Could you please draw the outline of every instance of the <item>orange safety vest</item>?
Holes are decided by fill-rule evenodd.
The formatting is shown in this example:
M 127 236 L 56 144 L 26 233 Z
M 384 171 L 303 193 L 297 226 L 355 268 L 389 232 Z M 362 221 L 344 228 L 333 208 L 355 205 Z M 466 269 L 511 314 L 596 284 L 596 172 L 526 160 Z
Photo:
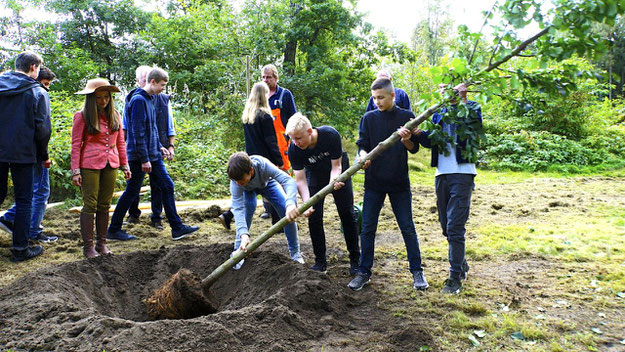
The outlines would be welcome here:
M 290 162 L 287 153 L 290 141 L 286 138 L 285 133 L 285 127 L 283 124 L 281 117 L 281 110 L 279 106 L 271 111 L 274 118 L 273 123 L 277 141 L 278 147 L 280 151 L 283 163 L 282 169 L 288 172 L 290 168 Z

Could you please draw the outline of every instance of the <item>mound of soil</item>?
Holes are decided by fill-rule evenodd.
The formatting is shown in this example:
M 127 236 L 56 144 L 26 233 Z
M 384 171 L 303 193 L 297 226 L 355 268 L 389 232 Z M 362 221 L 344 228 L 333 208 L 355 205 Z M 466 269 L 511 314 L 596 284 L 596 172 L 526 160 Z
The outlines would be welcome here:
M 373 348 L 377 351 L 396 351 L 419 350 L 419 346 L 427 346 L 436 351 L 432 337 L 421 328 L 409 325 L 378 308 L 378 294 L 373 290 L 353 292 L 346 287 L 349 277 L 344 271 L 326 274 L 315 272 L 290 260 L 285 254 L 282 246 L 268 246 L 248 257 L 241 270 L 228 272 L 210 288 L 220 303 L 217 313 L 192 319 L 151 321 L 142 300 L 148 297 L 180 268 L 186 268 L 202 278 L 228 258 L 232 246 L 227 243 L 202 247 L 187 246 L 83 260 L 32 272 L 0 291 L 0 347 L 18 350 L 90 351 L 102 350 L 111 351 L 285 351 L 313 349 L 359 351 Z

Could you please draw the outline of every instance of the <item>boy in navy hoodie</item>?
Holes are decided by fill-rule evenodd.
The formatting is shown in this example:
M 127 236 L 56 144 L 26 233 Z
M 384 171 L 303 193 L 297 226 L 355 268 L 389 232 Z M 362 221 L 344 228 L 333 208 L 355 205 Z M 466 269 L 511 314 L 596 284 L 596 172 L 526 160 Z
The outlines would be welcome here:
M 410 270 L 413 276 L 413 289 L 424 290 L 429 286 L 424 276 L 416 231 L 412 218 L 412 198 L 408 173 L 407 152 L 416 153 L 418 149 L 417 139 L 404 125 L 414 117 L 413 112 L 397 107 L 394 102 L 395 94 L 394 87 L 388 78 L 379 78 L 374 81 L 371 87 L 372 96 L 378 109 L 365 113 L 361 120 L 359 128 L 358 151 L 359 158 L 365 158 L 370 151 L 396 131 L 401 138 L 374 160 L 369 160 L 364 164 L 365 172 L 365 190 L 363 204 L 363 222 L 361 236 L 361 251 L 360 264 L 357 275 L 347 286 L 356 292 L 370 282 L 371 270 L 373 265 L 375 236 L 377 228 L 379 215 L 387 194 L 405 243 Z

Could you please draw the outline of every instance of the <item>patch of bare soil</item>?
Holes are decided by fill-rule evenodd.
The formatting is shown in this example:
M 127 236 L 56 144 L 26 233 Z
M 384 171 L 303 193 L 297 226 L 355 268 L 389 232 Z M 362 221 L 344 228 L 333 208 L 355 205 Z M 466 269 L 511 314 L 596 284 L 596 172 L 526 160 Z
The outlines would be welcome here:
M 347 276 L 337 269 L 328 275 L 312 271 L 288 259 L 283 248 L 272 245 L 253 254 L 239 271 L 230 271 L 211 287 L 219 302 L 218 313 L 187 320 L 170 320 L 150 321 L 142 301 L 182 267 L 187 268 L 202 278 L 228 258 L 232 245 L 221 244 L 202 247 L 185 246 L 154 251 L 145 251 L 78 261 L 29 273 L 0 291 L 0 347 L 18 350 L 91 351 L 97 350 L 118 351 L 190 351 L 194 350 L 227 351 L 289 351 L 323 347 L 328 351 L 339 350 L 358 351 L 372 348 L 379 351 L 403 351 L 424 345 L 432 346 L 432 337 L 419 327 L 403 325 L 401 320 L 395 320 L 377 307 L 378 295 L 373 291 L 365 291 L 356 295 L 346 287 Z M 329 275 L 345 276 L 333 280 Z

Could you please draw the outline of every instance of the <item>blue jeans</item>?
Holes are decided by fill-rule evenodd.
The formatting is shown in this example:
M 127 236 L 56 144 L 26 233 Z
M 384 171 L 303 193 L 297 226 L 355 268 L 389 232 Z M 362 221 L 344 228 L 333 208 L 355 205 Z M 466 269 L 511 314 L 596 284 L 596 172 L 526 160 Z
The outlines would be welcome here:
M 31 212 L 30 229 L 28 234 L 29 238 L 35 238 L 42 233 L 41 223 L 43 219 L 50 194 L 49 169 L 42 166 L 42 163 L 35 163 L 33 169 L 33 191 Z M 14 222 L 16 214 L 16 203 L 5 213 L 4 217 L 7 221 Z
M 245 211 L 246 212 L 245 217 L 248 229 L 249 230 L 252 222 L 253 216 L 257 206 L 257 195 L 262 195 L 277 212 L 281 218 L 285 216 L 286 212 L 286 195 L 284 191 L 277 181 L 270 179 L 266 187 L 265 188 L 248 191 L 244 191 Z M 284 227 L 284 231 L 287 241 L 289 252 L 291 256 L 299 252 L 300 249 L 296 223 L 292 222 Z M 240 245 L 240 234 L 237 232 L 234 245 L 234 250 L 238 249 Z
M 375 240 L 379 215 L 385 200 L 387 192 L 380 192 L 365 188 L 363 203 L 363 223 L 361 235 L 361 254 L 359 272 L 371 275 L 371 269 L 373 265 Z M 422 271 L 420 251 L 416 232 L 412 217 L 412 196 L 410 190 L 399 192 L 388 193 L 392 208 L 405 243 L 410 272 Z
M 176 210 L 174 194 L 174 185 L 167 171 L 163 160 L 159 159 L 151 161 L 152 169 L 151 176 L 154 183 L 158 185 L 162 191 L 164 209 L 169 223 L 173 232 L 179 230 L 184 226 Z M 145 174 L 141 169 L 141 162 L 137 161 L 130 161 L 129 164 L 132 177 L 127 182 L 126 189 L 120 198 L 113 214 L 109 228 L 109 232 L 117 232 L 121 229 L 124 217 L 133 202 L 138 199 Z
M 462 272 L 462 264 L 465 259 L 465 235 L 466 231 L 465 226 L 469 216 L 472 191 L 474 186 L 474 175 L 470 174 L 445 174 L 435 177 L 435 189 L 437 197 L 437 204 L 439 219 L 442 228 L 443 234 L 447 239 L 449 246 L 448 252 L 450 267 L 450 277 L 459 280 Z
M 151 211 L 152 211 L 151 218 L 153 220 L 162 220 L 162 212 L 163 208 L 162 193 L 156 181 L 153 181 L 153 176 L 149 173 L 150 185 Z M 132 203 L 130 208 L 128 212 L 131 216 L 138 217 L 142 214 L 138 207 L 139 205 L 139 196 L 136 201 Z
M 31 218 L 31 214 L 33 190 L 33 168 L 34 164 L 24 164 L 0 162 L 0 204 L 4 201 L 8 191 L 8 173 L 10 168 L 13 183 L 16 208 L 12 238 L 12 248 L 16 250 L 22 250 L 28 248 L 28 239 L 29 223 Z

